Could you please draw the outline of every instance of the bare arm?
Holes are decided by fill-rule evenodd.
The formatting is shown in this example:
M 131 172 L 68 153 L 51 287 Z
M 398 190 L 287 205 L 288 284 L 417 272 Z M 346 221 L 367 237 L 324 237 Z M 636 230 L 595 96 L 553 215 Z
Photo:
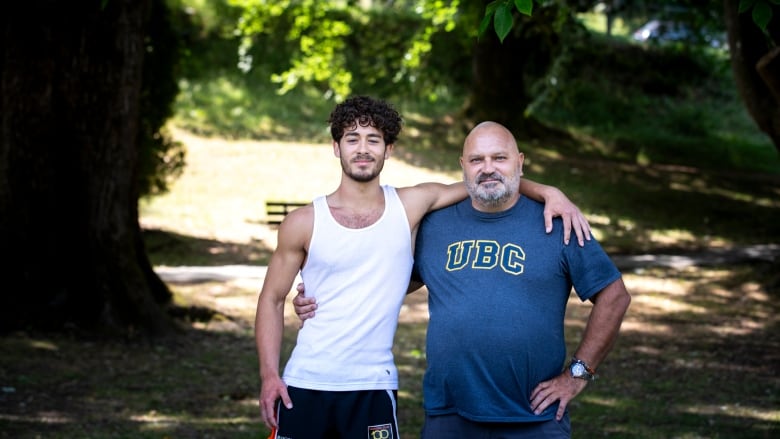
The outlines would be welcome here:
M 575 353 L 575 357 L 585 362 L 591 369 L 596 370 L 613 346 L 617 338 L 620 327 L 631 300 L 621 278 L 608 286 L 596 295 L 593 301 L 594 305 L 589 318 L 582 340 Z M 561 419 L 569 402 L 581 392 L 587 386 L 587 381 L 577 378 L 572 378 L 568 368 L 559 375 L 551 380 L 540 383 L 533 391 L 531 397 L 531 406 L 538 415 L 553 403 L 559 401 L 556 419 Z
M 591 240 L 591 231 L 588 221 L 578 208 L 558 189 L 552 186 L 544 185 L 524 178 L 520 184 L 519 190 L 521 194 L 538 201 L 545 203 L 544 215 L 545 227 L 548 234 L 552 231 L 552 218 L 559 216 L 563 219 L 564 235 L 564 243 L 568 245 L 573 229 L 580 246 L 584 246 L 584 240 Z M 399 194 L 405 206 L 411 227 L 414 231 L 424 215 L 431 211 L 440 209 L 464 200 L 468 195 L 464 182 L 459 182 L 447 185 L 439 183 L 423 183 L 413 186 L 399 189 Z
M 305 248 L 311 228 L 312 215 L 311 208 L 302 208 L 288 215 L 279 227 L 277 249 L 272 255 L 262 289 L 259 295 L 255 323 L 255 338 L 259 359 L 259 367 L 261 383 L 260 404 L 262 420 L 270 428 L 276 428 L 275 407 L 276 401 L 280 399 L 288 408 L 292 406 L 286 387 L 279 374 L 281 345 L 284 325 L 284 311 L 285 299 L 304 260 L 306 252 Z
M 625 314 L 630 304 L 631 299 L 621 278 L 608 286 L 592 299 L 594 304 L 581 342 L 575 353 L 575 357 L 584 360 L 594 371 L 607 355 L 614 345 Z

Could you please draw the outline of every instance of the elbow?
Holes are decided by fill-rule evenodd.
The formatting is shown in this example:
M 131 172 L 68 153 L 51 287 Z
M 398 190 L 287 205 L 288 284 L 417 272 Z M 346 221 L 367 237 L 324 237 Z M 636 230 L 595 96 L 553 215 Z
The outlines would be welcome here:
M 618 306 L 622 309 L 624 314 L 626 313 L 630 306 L 632 299 L 629 293 L 626 291 L 620 297 Z

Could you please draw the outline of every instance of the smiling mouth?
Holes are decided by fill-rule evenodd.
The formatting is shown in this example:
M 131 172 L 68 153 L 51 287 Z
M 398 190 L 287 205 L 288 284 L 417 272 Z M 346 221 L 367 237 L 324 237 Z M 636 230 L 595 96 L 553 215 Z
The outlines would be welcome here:
M 352 163 L 360 164 L 373 163 L 375 160 L 373 158 L 369 157 L 360 157 L 352 160 Z
M 488 185 L 493 184 L 502 183 L 502 179 L 492 176 L 485 176 L 477 179 L 477 184 L 484 184 Z

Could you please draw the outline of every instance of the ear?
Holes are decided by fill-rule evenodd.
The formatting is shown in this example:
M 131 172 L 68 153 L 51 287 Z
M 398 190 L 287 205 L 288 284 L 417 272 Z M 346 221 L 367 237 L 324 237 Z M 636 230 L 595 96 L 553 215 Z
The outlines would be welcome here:
M 521 177 L 522 175 L 523 177 L 523 173 L 522 169 L 524 161 L 524 154 L 521 152 L 520 151 L 518 158 L 518 169 Z
M 335 157 L 339 157 L 340 159 L 340 147 L 338 142 L 334 141 L 332 143 L 333 149 L 333 153 Z
M 386 145 L 385 151 L 384 154 L 384 158 L 387 159 L 390 157 L 392 152 L 394 148 L 394 144 L 391 143 L 391 144 Z

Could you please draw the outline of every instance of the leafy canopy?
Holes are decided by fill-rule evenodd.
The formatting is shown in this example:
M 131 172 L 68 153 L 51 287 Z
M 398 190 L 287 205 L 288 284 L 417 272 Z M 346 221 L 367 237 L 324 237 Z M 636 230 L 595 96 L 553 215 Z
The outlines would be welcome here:
M 231 5 L 238 7 L 243 11 L 237 27 L 243 41 L 239 50 L 241 69 L 248 70 L 252 68 L 251 49 L 260 36 L 282 36 L 293 46 L 288 69 L 273 74 L 272 80 L 279 85 L 278 93 L 283 94 L 294 88 L 302 81 L 322 84 L 325 88 L 325 97 L 339 101 L 352 93 L 353 71 L 348 54 L 354 47 L 347 47 L 348 41 L 364 44 L 366 40 L 394 39 L 397 35 L 374 33 L 357 36 L 353 34 L 370 23 L 365 22 L 379 11 L 397 12 L 400 8 L 404 13 L 418 18 L 412 37 L 395 42 L 403 47 L 403 52 L 395 65 L 388 66 L 396 72 L 392 77 L 393 82 L 413 81 L 424 66 L 424 60 L 432 47 L 431 38 L 439 31 L 450 32 L 455 26 L 455 18 L 460 4 L 459 0 L 420 0 L 396 1 L 389 7 L 379 2 L 336 0 L 228 0 Z

